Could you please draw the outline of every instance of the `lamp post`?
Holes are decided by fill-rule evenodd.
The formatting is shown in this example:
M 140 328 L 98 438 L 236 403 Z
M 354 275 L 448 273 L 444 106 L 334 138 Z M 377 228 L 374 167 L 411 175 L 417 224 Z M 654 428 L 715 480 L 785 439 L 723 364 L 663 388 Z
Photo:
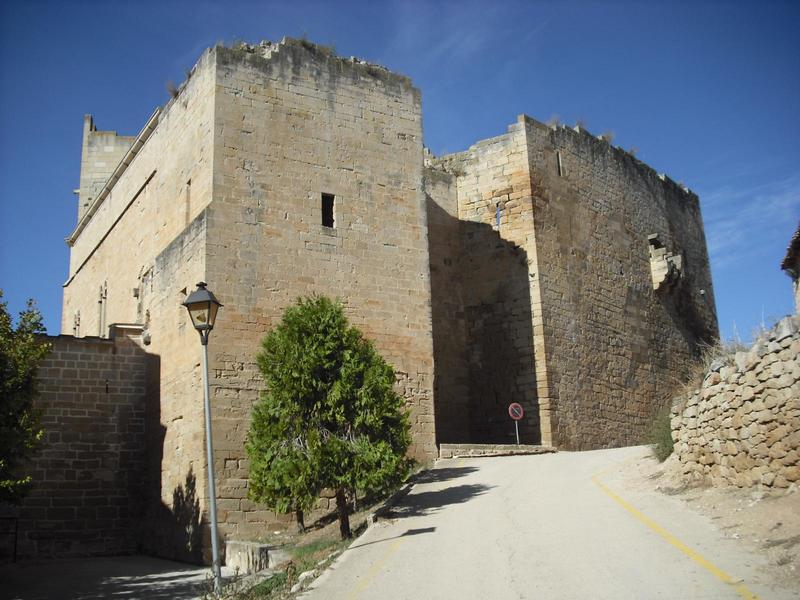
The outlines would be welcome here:
M 204 404 L 207 458 L 208 468 L 209 497 L 211 524 L 212 555 L 215 593 L 219 595 L 221 591 L 221 572 L 217 533 L 218 528 L 216 506 L 216 494 L 213 455 L 213 447 L 208 375 L 208 354 L 207 347 L 209 334 L 213 328 L 218 310 L 222 306 L 211 292 L 207 290 L 205 282 L 197 283 L 197 290 L 191 293 L 183 304 L 187 308 L 194 327 L 200 335 L 203 354 Z

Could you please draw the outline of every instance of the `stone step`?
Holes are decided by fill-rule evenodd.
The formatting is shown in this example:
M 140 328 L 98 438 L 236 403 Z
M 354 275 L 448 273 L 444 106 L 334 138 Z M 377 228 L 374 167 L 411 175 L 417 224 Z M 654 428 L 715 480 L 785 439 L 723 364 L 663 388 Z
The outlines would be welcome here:
M 533 445 L 493 444 L 477 444 L 463 443 L 455 444 L 449 443 L 447 444 L 440 444 L 439 451 L 439 458 L 446 458 L 476 457 L 491 456 L 525 455 L 549 453 L 556 452 L 556 448 L 547 446 Z
M 229 540 L 225 546 L 225 566 L 235 569 L 241 574 L 252 574 L 270 568 L 274 568 L 290 558 L 287 552 L 279 547 L 266 545 L 262 543 L 256 542 Z

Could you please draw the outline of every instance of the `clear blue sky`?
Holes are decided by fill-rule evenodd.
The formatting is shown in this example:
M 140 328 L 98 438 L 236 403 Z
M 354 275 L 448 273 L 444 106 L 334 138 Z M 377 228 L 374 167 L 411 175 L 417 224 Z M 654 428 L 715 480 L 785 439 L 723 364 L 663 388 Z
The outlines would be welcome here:
M 592 133 L 614 132 L 616 145 L 637 149 L 637 157 L 700 194 L 711 259 L 722 336 L 748 338 L 758 324 L 794 312 L 789 279 L 778 267 L 800 215 L 800 2 L 503 2 L 362 2 L 105 2 L 0 0 L 0 285 L 13 312 L 21 311 L 28 296 L 37 300 L 50 334 L 60 330 L 61 284 L 67 279 L 68 249 L 63 239 L 74 228 L 83 114 L 92 113 L 99 128 L 136 135 L 153 109 L 167 101 L 166 81 L 181 82 L 204 48 L 220 41 L 278 39 L 286 35 L 334 45 L 339 55 L 363 57 L 410 76 L 423 93 L 425 143 L 437 154 L 465 149 L 477 140 L 500 134 L 521 112 L 543 121 L 557 114 L 568 125 L 581 119 Z

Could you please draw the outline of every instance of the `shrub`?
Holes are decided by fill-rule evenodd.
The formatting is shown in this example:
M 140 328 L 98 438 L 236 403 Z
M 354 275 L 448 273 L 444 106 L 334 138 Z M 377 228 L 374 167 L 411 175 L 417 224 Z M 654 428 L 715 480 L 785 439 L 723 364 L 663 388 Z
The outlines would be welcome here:
M 671 405 L 669 404 L 659 410 L 656 414 L 648 430 L 647 437 L 647 443 L 652 445 L 654 454 L 661 463 L 672 454 L 674 445 L 671 430 Z
M 44 434 L 32 404 L 36 393 L 35 381 L 37 366 L 50 350 L 50 345 L 37 336 L 45 332 L 41 315 L 32 301 L 28 301 L 26 310 L 20 313 L 16 329 L 2 299 L 3 295 L 0 289 L 0 502 L 19 503 L 30 488 L 32 481 L 30 476 L 22 475 L 19 471 L 20 466 L 35 450 Z
M 267 390 L 255 407 L 247 444 L 251 465 L 249 493 L 251 498 L 279 512 L 308 511 L 325 487 L 335 491 L 342 538 L 350 537 L 348 494 L 384 492 L 399 483 L 409 474 L 410 462 L 405 455 L 410 443 L 409 427 L 402 400 L 394 390 L 394 372 L 359 330 L 349 325 L 341 304 L 324 297 L 317 296 L 303 299 L 285 312 L 282 322 L 265 337 L 257 362 L 267 384 Z

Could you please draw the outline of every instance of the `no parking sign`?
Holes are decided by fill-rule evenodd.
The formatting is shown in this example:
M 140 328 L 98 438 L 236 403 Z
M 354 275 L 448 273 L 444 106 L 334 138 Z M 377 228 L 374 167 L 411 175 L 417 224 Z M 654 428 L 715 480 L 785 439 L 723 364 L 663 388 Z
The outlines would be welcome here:
M 522 406 L 518 403 L 514 402 L 509 405 L 508 410 L 509 416 L 515 421 L 515 426 L 517 445 L 520 445 L 519 438 L 518 423 L 524 416 L 524 411 Z

